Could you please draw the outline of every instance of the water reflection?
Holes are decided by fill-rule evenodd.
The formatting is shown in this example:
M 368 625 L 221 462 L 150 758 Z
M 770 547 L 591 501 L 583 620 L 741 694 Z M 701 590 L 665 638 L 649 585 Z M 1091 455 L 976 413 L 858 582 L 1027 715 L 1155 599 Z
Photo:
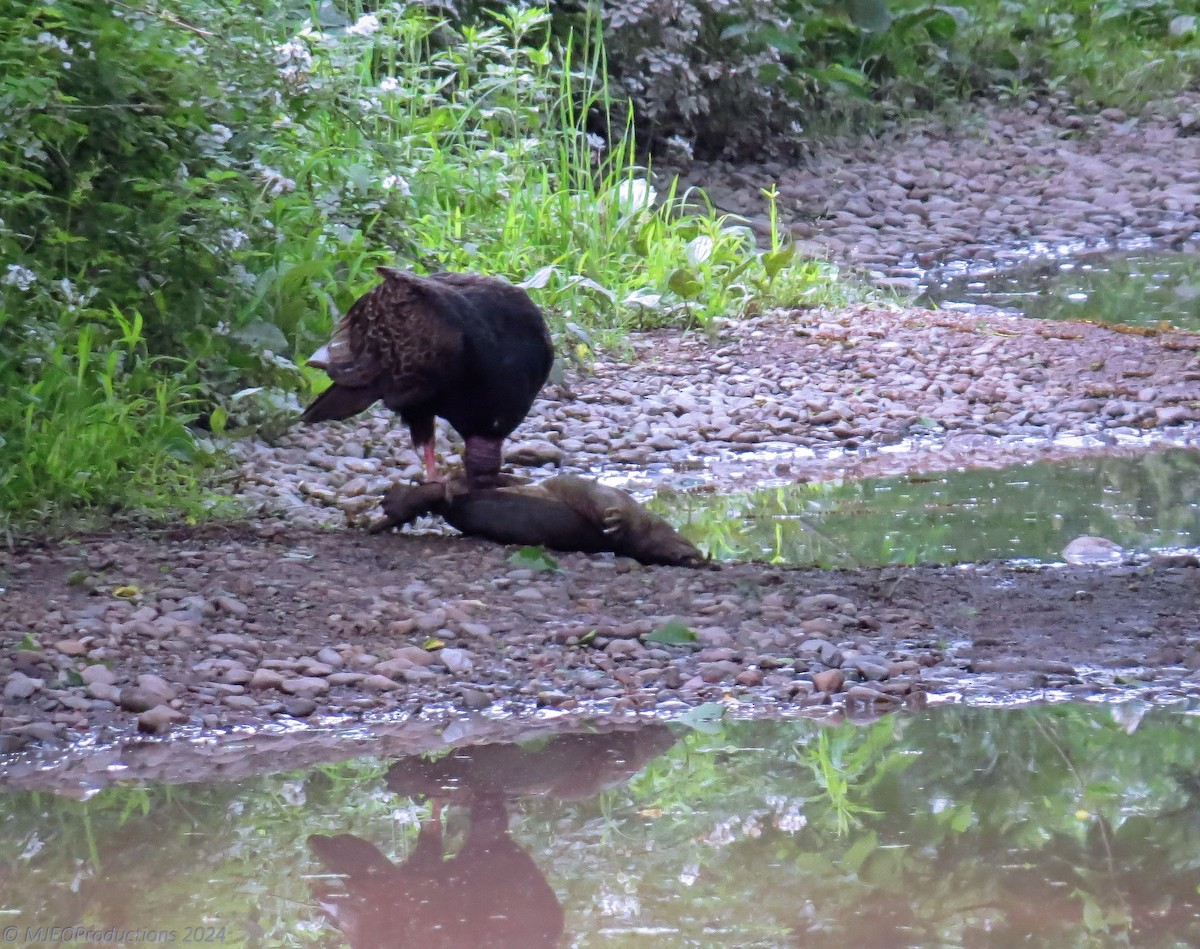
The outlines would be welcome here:
M 354 949 L 408 946 L 436 949 L 472 946 L 519 949 L 557 946 L 563 931 L 563 912 L 555 894 L 531 856 L 508 834 L 508 800 L 534 796 L 573 801 L 593 797 L 612 784 L 620 783 L 675 742 L 669 728 L 652 725 L 633 731 L 554 738 L 538 749 L 496 744 L 455 751 L 440 759 L 410 758 L 397 760 L 387 771 L 387 786 L 395 795 L 431 801 L 430 818 L 421 821 L 415 844 L 406 859 L 395 864 L 371 842 L 352 834 L 310 836 L 307 843 L 327 870 L 339 877 L 338 883 L 314 882 L 313 897 Z M 463 843 L 452 855 L 445 854 L 442 811 L 451 804 L 462 809 L 469 825 Z
M 921 302 L 945 305 L 950 302 L 984 305 L 1020 312 L 1029 317 L 1056 319 L 1078 319 L 1143 326 L 1158 326 L 1162 321 L 1181 329 L 1200 331 L 1200 261 L 1195 254 L 1140 251 L 1129 253 L 1110 253 L 1065 259 L 1043 260 L 984 277 L 960 276 L 928 289 Z
M 949 708 L 887 718 L 866 726 L 698 719 L 694 726 L 550 740 L 533 747 L 490 746 L 392 762 L 365 760 L 227 785 L 108 788 L 85 803 L 25 793 L 0 796 L 0 926 L 119 925 L 177 931 L 199 923 L 225 929 L 223 944 L 253 946 L 923 946 L 1190 946 L 1200 944 L 1200 713 L 1143 706 L 1066 705 L 1005 711 Z
M 671 519 L 687 537 L 718 559 L 750 559 L 796 564 L 853 566 L 930 561 L 948 563 L 1020 558 L 1061 563 L 1063 547 L 1080 535 L 1098 535 L 1134 551 L 1200 546 L 1200 452 L 1179 449 L 1149 453 L 1136 458 L 1091 456 L 1064 462 L 1040 462 L 999 469 L 980 469 L 846 482 L 803 484 L 729 496 L 683 494 L 656 499 L 650 506 Z

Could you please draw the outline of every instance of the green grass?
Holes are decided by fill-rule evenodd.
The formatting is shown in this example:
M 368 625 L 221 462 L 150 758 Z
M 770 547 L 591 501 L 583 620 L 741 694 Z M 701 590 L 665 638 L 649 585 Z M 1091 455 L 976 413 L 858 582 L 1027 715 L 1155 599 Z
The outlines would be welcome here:
M 418 4 L 369 12 L 356 0 L 318 4 L 302 0 L 183 0 L 167 6 L 0 0 L 0 341 L 0 529 L 10 534 L 61 528 L 84 512 L 203 510 L 212 454 L 195 420 L 232 433 L 264 421 L 279 432 L 314 380 L 299 366 L 383 264 L 496 273 L 524 285 L 546 310 L 561 349 L 586 363 L 594 349 L 620 345 L 630 330 L 662 326 L 697 328 L 770 306 L 838 303 L 845 297 L 831 268 L 798 257 L 776 234 L 760 247 L 744 221 L 714 212 L 702 196 L 650 176 L 631 133 L 636 118 L 613 100 L 599 25 L 585 21 L 569 36 L 542 9 L 512 8 L 461 24 L 446 23 Z M 929 90 L 1045 87 L 1070 82 L 1137 99 L 1176 75 L 1187 83 L 1197 76 L 1197 45 L 1184 3 L 1055 3 L 1033 8 L 1003 0 L 985 0 L 965 18 L 938 11 L 896 19 L 893 33 L 846 30 L 832 14 L 812 26 L 843 80 L 851 63 L 865 67 L 860 84 L 900 103 L 927 73 Z
M 261 4 L 180 2 L 167 14 L 118 5 L 119 16 L 81 0 L 27 6 L 0 0 L 0 57 L 10 109 L 0 120 L 0 260 L 0 383 L 13 395 L 0 410 L 0 528 L 10 534 L 61 529 L 84 513 L 135 510 L 164 515 L 202 511 L 212 452 L 191 424 L 199 417 L 220 434 L 263 422 L 279 432 L 314 379 L 298 366 L 355 298 L 374 283 L 378 264 L 498 273 L 524 285 L 547 312 L 561 348 L 586 362 L 593 348 L 618 344 L 630 329 L 666 325 L 696 327 L 775 303 L 825 303 L 841 298 L 831 270 L 794 256 L 777 238 L 761 249 L 742 221 L 705 210 L 704 198 L 663 183 L 657 192 L 637 160 L 629 120 L 606 125 L 615 110 L 604 79 L 604 53 L 594 34 L 553 41 L 545 11 L 510 9 L 474 25 L 451 26 L 417 6 L 377 13 L 281 0 Z

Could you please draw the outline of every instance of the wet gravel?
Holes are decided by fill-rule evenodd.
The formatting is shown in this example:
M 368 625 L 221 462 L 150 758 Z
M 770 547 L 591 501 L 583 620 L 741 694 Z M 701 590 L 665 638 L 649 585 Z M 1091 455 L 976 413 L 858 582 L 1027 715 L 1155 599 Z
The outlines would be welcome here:
M 1200 445 L 1200 335 L 1178 332 L 1138 334 L 1090 324 L 1035 321 L 1006 316 L 860 307 L 838 311 L 795 311 L 721 323 L 707 332 L 635 334 L 630 360 L 602 359 L 587 373 L 571 371 L 566 386 L 549 386 L 517 432 L 508 456 L 518 473 L 535 475 L 534 465 L 597 476 L 636 488 L 706 486 L 723 492 L 768 481 L 775 483 L 975 464 L 997 464 L 1060 453 L 1065 449 L 1100 450 L 1123 441 Z M 367 520 L 377 512 L 380 492 L 396 478 L 419 479 L 422 471 L 404 428 L 387 412 L 377 411 L 350 422 L 294 429 L 274 445 L 246 441 L 233 447 L 243 459 L 239 489 L 257 508 L 327 523 Z M 442 428 L 438 450 L 453 463 L 458 459 Z
M 536 709 L 626 715 L 716 701 L 777 712 L 831 705 L 876 712 L 924 703 L 926 692 L 1010 695 L 1013 690 L 1057 690 L 1077 696 L 1105 694 L 1121 686 L 1158 699 L 1200 695 L 1200 566 L 1194 558 L 1106 568 L 892 568 L 838 572 L 744 564 L 715 569 L 647 568 L 609 556 L 562 555 L 557 570 L 535 570 L 510 562 L 506 548 L 467 539 L 352 534 L 267 524 L 175 530 L 128 539 L 100 538 L 0 556 L 6 590 L 0 632 L 11 645 L 0 659 L 0 750 L 10 754 L 34 745 L 52 749 L 81 738 L 96 742 L 185 726 L 201 731 L 277 723 L 370 721 L 451 709 L 527 714 Z
M 643 567 L 607 556 L 562 555 L 558 572 L 514 564 L 505 549 L 452 536 L 432 522 L 376 538 L 350 528 L 370 521 L 387 485 L 422 473 L 405 431 L 385 412 L 292 431 L 271 443 L 254 438 L 229 445 L 239 468 L 230 488 L 251 515 L 248 524 L 92 537 L 0 554 L 0 754 L 56 753 L 137 735 L 208 734 L 231 728 L 338 726 L 463 715 L 491 723 L 501 714 L 669 714 L 708 700 L 734 704 L 743 713 L 838 709 L 865 716 L 922 703 L 928 695 L 1003 701 L 1015 695 L 1078 697 L 1129 694 L 1164 700 L 1200 693 L 1200 570 L 1193 559 L 1030 571 L 1007 566 L 821 571 L 739 564 L 712 571 Z M 1200 446 L 1200 336 L 891 307 L 805 310 L 716 323 L 702 332 L 635 334 L 628 352 L 568 371 L 564 384 L 548 387 L 510 446 L 509 464 L 519 473 L 579 472 L 634 487 L 720 490 L 844 476 L 997 464 L 1157 441 Z M 1148 238 L 1179 245 L 1200 229 L 1200 141 L 1186 99 L 1144 118 L 1072 116 L 1061 104 L 1035 112 L 995 109 L 954 133 L 931 126 L 825 148 L 809 167 L 691 168 L 725 206 L 757 216 L 763 174 L 778 179 L 788 229 L 834 257 L 905 285 L 945 259 L 1002 260 L 1020 244 Z M 456 449 L 442 431 L 437 451 L 453 464 Z
M 763 188 L 775 181 L 783 230 L 816 252 L 873 275 L 877 282 L 914 289 L 929 271 L 944 266 L 1011 264 L 1032 253 L 1053 254 L 1063 249 L 1151 241 L 1163 246 L 1197 248 L 1200 235 L 1200 94 L 1191 92 L 1149 107 L 1139 116 L 1108 108 L 1097 114 L 1078 113 L 1064 96 L 1015 107 L 982 106 L 948 119 L 906 123 L 884 133 L 822 143 L 808 163 L 767 162 L 759 165 L 696 164 L 683 171 L 683 185 L 704 186 L 719 209 L 746 216 L 761 235 L 769 231 Z

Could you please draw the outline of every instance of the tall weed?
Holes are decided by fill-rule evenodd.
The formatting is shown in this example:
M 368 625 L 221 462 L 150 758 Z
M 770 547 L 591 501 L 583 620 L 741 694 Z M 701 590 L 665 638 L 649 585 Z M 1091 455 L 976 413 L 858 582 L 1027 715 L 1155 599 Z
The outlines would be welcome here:
M 565 346 L 580 354 L 637 326 L 697 325 L 771 303 L 826 299 L 837 292 L 829 275 L 777 243 L 761 252 L 742 222 L 715 214 L 699 196 L 657 191 L 636 159 L 630 119 L 613 122 L 603 50 L 594 32 L 557 41 L 545 10 L 513 6 L 457 26 L 414 3 L 365 8 L 282 0 L 257 3 L 186 0 L 164 7 L 71 0 L 0 1 L 0 49 L 5 107 L 0 119 L 0 384 L 18 396 L 2 409 L 3 517 L 40 519 L 81 507 L 140 503 L 151 509 L 196 501 L 194 418 L 216 431 L 242 423 L 250 391 L 281 427 L 308 381 L 298 364 L 385 263 L 425 270 L 478 270 L 520 281 L 544 305 Z

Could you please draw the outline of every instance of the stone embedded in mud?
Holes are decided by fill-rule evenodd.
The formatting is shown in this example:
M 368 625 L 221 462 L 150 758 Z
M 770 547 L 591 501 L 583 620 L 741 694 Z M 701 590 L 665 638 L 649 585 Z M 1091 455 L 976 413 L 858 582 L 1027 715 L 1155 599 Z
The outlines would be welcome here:
M 100 664 L 86 666 L 80 674 L 82 680 L 86 685 L 99 684 L 112 685 L 116 680 L 116 674 L 111 671 L 108 667 Z
M 116 703 L 127 711 L 140 713 L 148 711 L 161 703 L 157 697 L 140 688 L 130 687 L 121 689 Z
M 323 678 L 312 676 L 301 676 L 283 680 L 280 686 L 281 690 L 292 695 L 309 696 L 320 694 L 328 691 L 330 684 Z
M 1072 540 L 1062 551 L 1063 558 L 1068 564 L 1079 565 L 1113 563 L 1121 560 L 1125 553 L 1124 549 L 1118 544 L 1106 538 L 1086 535 Z
M 3 697 L 6 701 L 29 698 L 38 690 L 44 686 L 44 680 L 27 676 L 19 672 L 14 672 L 7 680 L 3 690 Z
M 284 681 L 284 676 L 277 672 L 270 669 L 260 668 L 255 670 L 251 679 L 247 685 L 251 690 L 268 689 L 280 689 Z
M 159 705 L 142 713 L 138 717 L 138 730 L 154 734 L 159 734 L 168 731 L 172 726 L 187 721 L 187 716 L 165 705 Z
M 446 647 L 439 652 L 438 656 L 449 672 L 456 675 L 469 673 L 474 668 L 474 660 L 466 650 Z
M 824 693 L 835 693 L 841 691 L 845 683 L 845 674 L 839 669 L 828 669 L 812 674 L 812 681 L 817 691 Z

